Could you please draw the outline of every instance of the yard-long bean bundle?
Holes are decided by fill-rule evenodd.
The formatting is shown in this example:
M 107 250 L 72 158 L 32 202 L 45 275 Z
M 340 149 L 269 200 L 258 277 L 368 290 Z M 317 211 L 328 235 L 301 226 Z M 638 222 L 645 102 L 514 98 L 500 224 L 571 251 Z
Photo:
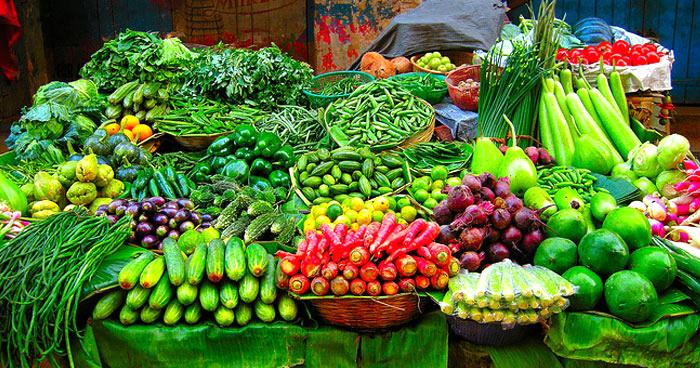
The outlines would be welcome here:
M 286 105 L 280 106 L 278 111 L 269 114 L 256 123 L 256 126 L 259 130 L 276 134 L 284 143 L 292 145 L 296 151 L 304 151 L 315 148 L 321 138 L 325 133 L 325 129 L 319 120 L 318 111 L 307 109 L 300 106 Z
M 85 209 L 76 209 L 75 212 L 62 212 L 28 226 L 14 239 L 0 249 L 0 333 L 8 360 L 7 365 L 29 367 L 46 357 L 57 367 L 55 355 L 68 355 L 72 367 L 73 365 L 68 338 L 70 333 L 80 333 L 76 320 L 78 304 L 84 281 L 92 277 L 105 257 L 115 252 L 124 242 L 130 233 L 130 217 L 124 217 L 111 226 L 107 217 L 90 217 Z

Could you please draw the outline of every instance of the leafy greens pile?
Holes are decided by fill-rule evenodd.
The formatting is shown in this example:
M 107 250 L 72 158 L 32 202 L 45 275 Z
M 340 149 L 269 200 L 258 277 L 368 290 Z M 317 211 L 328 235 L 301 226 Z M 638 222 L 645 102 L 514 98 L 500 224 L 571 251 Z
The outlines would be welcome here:
M 90 80 L 81 79 L 70 83 L 60 82 L 52 82 L 40 87 L 34 96 L 34 102 L 31 107 L 23 109 L 23 114 L 19 121 L 14 123 L 11 128 L 11 133 L 5 142 L 9 149 L 14 149 L 17 160 L 37 160 L 49 163 L 59 163 L 64 161 L 63 152 L 68 152 L 70 145 L 79 144 L 94 132 L 97 127 L 96 121 L 100 121 L 102 114 L 103 106 L 100 101 L 96 85 Z
M 223 49 L 219 46 L 210 48 L 202 52 L 195 62 L 195 66 L 184 74 L 184 93 L 192 97 L 201 96 L 216 100 L 239 104 L 243 103 L 260 108 L 270 108 L 275 109 L 280 105 L 304 105 L 308 102 L 302 91 L 304 83 L 311 79 L 312 69 L 308 64 L 293 59 L 281 51 L 274 43 L 272 46 L 255 51 L 244 49 Z
M 162 39 L 151 33 L 126 30 L 115 39 L 108 41 L 103 47 L 93 54 L 90 61 L 84 65 L 80 72 L 81 77 L 93 80 L 99 89 L 105 91 L 112 91 L 129 81 L 138 80 L 142 82 L 155 82 L 168 83 L 179 78 L 182 72 L 191 66 L 196 54 L 185 47 L 180 40 L 176 38 Z

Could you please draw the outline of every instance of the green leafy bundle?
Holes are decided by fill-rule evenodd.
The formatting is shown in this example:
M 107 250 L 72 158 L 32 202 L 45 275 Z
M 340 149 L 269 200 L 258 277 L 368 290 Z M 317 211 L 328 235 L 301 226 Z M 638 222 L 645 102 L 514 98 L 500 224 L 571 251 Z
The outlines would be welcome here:
M 126 30 L 116 38 L 105 43 L 102 48 L 93 54 L 90 61 L 84 65 L 80 72 L 81 77 L 92 79 L 100 90 L 111 92 L 120 86 L 132 80 L 138 80 L 142 82 L 155 82 L 168 83 L 178 79 L 181 73 L 191 66 L 196 54 L 185 47 L 178 38 L 162 39 L 151 33 Z
M 308 64 L 293 59 L 281 51 L 274 43 L 272 46 L 255 51 L 244 49 L 224 49 L 220 46 L 216 46 L 203 51 L 196 60 L 194 67 L 183 75 L 185 93 L 191 97 L 202 96 L 216 100 L 238 104 L 243 103 L 262 108 L 276 109 L 280 105 L 306 105 L 307 101 L 302 91 L 304 84 L 312 77 L 312 69 Z

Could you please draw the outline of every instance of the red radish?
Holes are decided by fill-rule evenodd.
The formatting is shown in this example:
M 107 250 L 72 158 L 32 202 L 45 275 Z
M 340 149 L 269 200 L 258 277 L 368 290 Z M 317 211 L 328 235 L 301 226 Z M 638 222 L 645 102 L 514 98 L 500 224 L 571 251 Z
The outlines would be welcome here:
M 334 278 L 338 275 L 338 266 L 336 263 L 331 261 L 326 264 L 321 270 L 321 275 L 328 280 L 330 280 Z
M 427 277 L 431 277 L 436 274 L 438 269 L 436 265 L 431 261 L 418 257 L 414 257 L 416 261 L 418 268 L 419 272 L 423 275 Z
M 371 244 L 370 249 L 370 253 L 374 254 L 377 248 L 390 236 L 391 230 L 395 227 L 397 220 L 396 216 L 392 213 L 388 213 L 384 215 L 381 226 L 377 234 L 376 240 Z
M 457 185 L 449 190 L 447 201 L 448 206 L 451 211 L 457 212 L 461 212 L 470 205 L 474 203 L 474 197 L 471 191 L 467 186 L 461 185 Z
M 401 280 L 400 278 L 398 285 L 401 292 L 412 292 L 416 290 L 416 283 L 414 279 L 408 278 L 402 278 Z
M 350 290 L 353 295 L 363 295 L 366 290 L 367 285 L 365 281 L 361 279 L 357 278 L 359 279 L 354 279 L 350 284 Z
M 416 287 L 420 290 L 424 290 L 429 288 L 430 286 L 430 280 L 429 278 L 422 275 L 418 275 L 415 277 Z
M 337 277 L 332 280 L 331 279 L 330 287 L 333 294 L 336 295 L 341 296 L 347 294 L 349 290 L 349 283 L 345 278 L 341 276 L 337 276 Z
M 283 258 L 280 262 L 280 268 L 285 275 L 292 276 L 299 272 L 300 264 L 299 259 L 293 256 L 288 256 Z
M 552 156 L 543 148 L 539 148 L 538 150 L 539 156 L 539 160 L 538 160 L 540 165 L 548 165 L 554 163 L 554 160 Z
M 277 256 L 280 259 L 282 259 L 289 256 L 294 257 L 296 257 L 296 255 L 291 253 L 280 250 L 279 250 L 273 255 Z
M 375 280 L 373 281 L 367 282 L 367 293 L 372 296 L 376 296 L 380 295 L 382 291 L 382 287 L 379 281 Z
M 360 276 L 364 281 L 368 282 L 376 280 L 379 275 L 379 270 L 377 266 L 373 263 L 369 262 L 362 266 L 360 270 Z
M 441 269 L 439 269 L 436 274 L 431 277 L 431 285 L 434 289 L 441 290 L 445 288 L 448 284 L 449 280 L 449 276 L 448 273 Z
M 537 148 L 533 146 L 532 146 L 525 148 L 524 152 L 533 163 L 535 165 L 537 165 L 539 158 L 539 152 Z
M 509 257 L 511 252 L 501 243 L 494 243 L 489 246 L 488 252 L 489 258 L 492 262 L 499 262 Z
M 301 258 L 305 257 L 307 252 L 308 244 L 307 240 L 303 240 L 299 245 L 297 249 L 296 256 L 300 258 Z
M 463 253 L 460 257 L 460 263 L 461 267 L 471 272 L 478 270 L 482 263 L 484 259 L 484 252 L 478 253 L 472 251 L 468 251 Z
M 395 279 L 397 276 L 398 272 L 395 266 L 391 263 L 381 263 L 378 267 L 380 276 L 383 280 L 388 281 Z
M 380 228 L 381 224 L 380 224 L 376 222 L 373 222 L 369 224 L 365 233 L 364 241 L 364 245 L 366 248 L 370 248 L 371 244 L 375 242 L 377 235 L 378 232 Z
M 343 270 L 343 274 L 342 272 L 343 277 L 347 280 L 352 280 L 358 277 L 359 271 L 358 267 L 352 264 L 346 264 L 345 268 Z
M 470 250 L 475 251 L 479 249 L 483 243 L 486 234 L 484 228 L 470 228 L 462 231 L 460 235 L 459 242 L 461 248 L 465 250 Z
M 448 264 L 451 256 L 451 252 L 448 246 L 438 243 L 432 243 L 427 247 L 430 251 L 430 257 L 426 257 L 424 258 L 429 259 L 437 265 L 442 267 Z
M 418 233 L 424 230 L 428 224 L 422 219 L 417 219 L 411 223 L 408 227 L 406 231 L 405 237 L 403 240 L 403 247 L 410 246 L 416 237 Z
M 300 268 L 302 274 L 309 278 L 317 277 L 320 272 L 321 266 L 320 260 L 314 255 L 310 255 L 302 260 Z
M 460 262 L 457 258 L 453 257 L 450 257 L 450 261 L 448 265 L 443 268 L 448 274 L 449 277 L 455 277 L 458 273 L 460 269 Z
M 499 149 L 504 156 L 507 152 L 507 150 L 510 148 L 506 145 L 501 145 L 499 148 Z
M 327 294 L 329 290 L 330 285 L 329 282 L 326 278 L 319 276 L 320 277 L 315 277 L 311 282 L 311 289 L 312 293 L 318 296 L 322 296 Z
M 399 275 L 403 277 L 409 277 L 414 275 L 417 271 L 417 265 L 415 259 L 411 256 L 407 254 L 398 257 L 394 263 L 394 264 L 398 270 Z
M 391 281 L 388 282 L 385 282 L 382 286 L 382 290 L 385 295 L 394 295 L 398 293 L 399 289 L 398 283 Z
M 361 266 L 368 262 L 370 258 L 370 255 L 368 250 L 362 246 L 358 246 L 353 249 L 349 254 L 349 259 L 352 264 L 356 266 Z
M 695 161 L 691 160 L 684 160 L 683 162 L 684 168 L 686 171 L 691 170 L 696 170 L 700 168 L 700 167 Z
M 309 280 L 305 275 L 298 274 L 291 277 L 289 281 L 289 290 L 297 294 L 301 295 L 307 292 L 309 288 L 310 284 Z

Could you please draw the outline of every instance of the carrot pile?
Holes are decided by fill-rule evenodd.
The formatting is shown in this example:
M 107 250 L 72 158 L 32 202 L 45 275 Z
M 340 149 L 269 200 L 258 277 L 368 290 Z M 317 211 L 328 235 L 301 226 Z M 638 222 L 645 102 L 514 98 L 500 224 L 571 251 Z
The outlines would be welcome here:
M 409 224 L 399 224 L 394 213 L 387 213 L 383 218 L 381 223 L 373 222 L 367 225 L 361 225 L 355 232 L 342 223 L 336 224 L 334 228 L 326 224 L 321 225 L 320 231 L 309 230 L 295 254 L 279 252 L 281 274 L 289 278 L 288 283 L 283 283 L 293 292 L 300 295 L 309 291 L 318 296 L 326 295 L 330 292 L 335 295 L 394 295 L 400 292 L 409 292 L 431 288 L 441 290 L 446 288 L 449 278 L 455 276 L 459 270 L 459 261 L 453 257 L 448 246 L 434 242 L 440 232 L 439 224 L 418 219 Z

